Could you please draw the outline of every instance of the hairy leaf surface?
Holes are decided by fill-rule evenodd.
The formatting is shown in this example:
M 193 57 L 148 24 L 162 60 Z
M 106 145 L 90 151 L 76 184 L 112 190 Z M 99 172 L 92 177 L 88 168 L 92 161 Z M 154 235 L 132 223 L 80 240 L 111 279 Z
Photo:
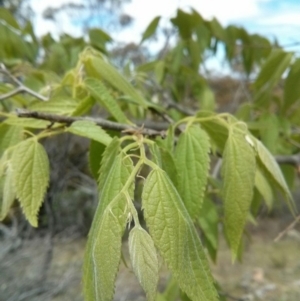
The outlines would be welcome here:
M 153 241 L 151 237 L 144 229 L 139 226 L 137 226 L 130 231 L 129 238 L 129 249 L 131 261 L 134 272 L 145 292 L 147 296 L 147 300 L 151 301 L 155 300 L 156 293 L 156 289 L 159 277 L 158 270 L 158 260 L 156 250 Z
M 80 121 L 73 122 L 71 126 L 67 128 L 67 131 L 80 136 L 92 139 L 93 140 L 97 141 L 105 145 L 108 145 L 112 140 L 112 139 L 102 128 L 91 121 L 80 120 Z
M 243 134 L 232 128 L 226 143 L 223 155 L 223 159 L 222 174 L 224 183 L 223 186 L 224 208 L 225 214 L 225 230 L 231 248 L 233 261 L 236 258 L 238 251 L 243 231 L 247 218 L 252 200 L 256 166 L 254 151 Z
M 175 152 L 175 158 L 178 174 L 178 190 L 187 209 L 192 219 L 194 219 L 199 216 L 206 186 L 210 160 L 209 155 L 210 145 L 208 136 L 199 126 L 193 125 L 180 135 Z
M 25 216 L 32 226 L 37 227 L 37 215 L 44 198 L 49 181 L 49 162 L 47 154 L 44 149 L 43 146 L 33 139 L 28 139 L 18 144 L 18 146 L 14 151 L 11 158 L 12 162 L 14 184 L 17 198 L 18 198 L 23 209 Z
M 7 124 L 20 127 L 33 128 L 40 129 L 47 128 L 51 123 L 50 121 L 40 120 L 39 120 L 32 118 L 28 118 L 10 117 L 12 118 L 8 118 L 4 121 L 6 125 Z
M 129 122 L 127 118 L 119 106 L 117 102 L 112 96 L 109 91 L 102 82 L 96 79 L 92 78 L 89 78 L 85 80 L 85 84 L 87 88 L 93 96 L 101 105 L 107 109 L 107 110 L 118 122 L 123 123 L 127 123 Z
M 84 260 L 84 277 L 83 275 L 85 301 L 89 301 L 112 300 L 114 291 L 114 284 L 121 256 L 121 241 L 122 235 L 125 229 L 129 211 L 124 193 L 120 193 L 130 174 L 133 168 L 132 162 L 128 157 L 124 159 L 124 154 L 122 153 L 113 158 L 112 165 L 105 168 L 107 175 L 100 192 L 100 198 L 90 231 Z M 133 185 L 131 185 L 128 192 L 133 199 Z
M 109 175 L 110 170 L 114 165 L 114 161 L 120 151 L 120 141 L 116 136 L 106 148 L 103 154 L 103 156 L 101 162 L 99 173 L 98 185 L 100 190 L 103 188 L 104 184 L 107 179 Z
M 42 112 L 50 113 L 69 116 L 74 112 L 77 106 L 77 101 L 73 99 L 66 99 L 61 96 L 62 97 L 57 97 L 53 98 L 46 102 L 38 102 L 34 103 L 28 107 L 31 110 Z
M 178 282 L 181 288 L 192 300 L 207 301 L 211 301 L 218 300 L 217 295 L 204 251 L 192 221 L 178 193 L 165 172 L 160 169 L 153 169 L 146 180 L 142 196 L 143 205 L 146 221 L 155 244 Z

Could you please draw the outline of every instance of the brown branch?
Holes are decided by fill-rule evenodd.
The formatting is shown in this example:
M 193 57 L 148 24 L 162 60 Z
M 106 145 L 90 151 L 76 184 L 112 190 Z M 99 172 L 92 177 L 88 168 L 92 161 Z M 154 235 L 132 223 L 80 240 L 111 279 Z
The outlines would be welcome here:
M 140 128 L 126 124 L 123 124 L 106 120 L 101 118 L 81 117 L 74 117 L 51 114 L 41 112 L 31 111 L 23 109 L 17 109 L 16 113 L 18 117 L 29 118 L 33 118 L 43 120 L 60 123 L 63 123 L 70 126 L 73 122 L 81 120 L 91 121 L 100 126 L 104 129 L 119 131 L 129 131 L 133 132 L 138 131 L 144 135 L 153 137 L 158 136 L 165 137 L 165 131 L 168 128 L 164 123 L 160 130 L 156 130 L 149 128 Z
M 274 240 L 274 242 L 278 242 L 287 232 L 293 229 L 296 225 L 296 224 L 300 222 L 300 214 L 288 227 L 278 234 L 278 235 Z
M 137 131 L 144 135 L 152 137 L 158 136 L 165 137 L 169 124 L 166 122 L 158 122 L 147 120 L 134 122 L 139 126 L 134 126 L 126 124 L 123 124 L 107 120 L 102 118 L 82 117 L 63 116 L 54 114 L 42 113 L 44 112 L 31 111 L 24 109 L 17 109 L 16 113 L 18 117 L 27 118 L 32 118 L 49 121 L 53 123 L 62 123 L 70 126 L 73 122 L 81 120 L 91 121 L 105 129 L 119 131 L 135 132 Z M 287 156 L 279 155 L 281 156 L 275 156 L 276 161 L 280 164 L 290 164 L 296 166 L 300 166 L 300 152 L 299 154 Z M 137 127 L 142 125 L 142 128 Z
M 42 101 L 48 101 L 48 98 L 38 93 L 23 85 L 24 84 L 20 81 L 8 71 L 3 63 L 1 63 L 0 66 L 0 72 L 10 78 L 17 86 L 17 88 L 9 92 L 0 95 L 0 101 L 4 100 L 13 96 L 17 94 L 24 93 L 26 93 Z

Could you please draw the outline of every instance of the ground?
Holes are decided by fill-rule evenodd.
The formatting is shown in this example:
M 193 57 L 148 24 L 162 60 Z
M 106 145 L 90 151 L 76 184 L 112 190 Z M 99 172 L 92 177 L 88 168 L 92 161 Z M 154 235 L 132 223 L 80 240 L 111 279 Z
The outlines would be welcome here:
M 252 238 L 246 244 L 242 263 L 231 264 L 231 255 L 225 243 L 221 238 L 217 263 L 211 265 L 214 276 L 222 287 L 222 291 L 228 296 L 227 300 L 244 300 L 293 301 L 300 300 L 300 235 L 299 228 L 292 229 L 280 241 L 275 243 L 274 239 L 280 231 L 282 231 L 291 220 L 265 219 L 259 220 L 259 225 L 248 227 Z M 54 237 L 51 254 L 47 235 L 30 240 L 21 240 L 11 235 L 3 236 L 0 242 L 0 301 L 82 301 L 81 288 L 81 269 L 85 243 L 85 239 L 72 231 Z M 145 297 L 131 270 L 126 268 L 122 262 L 116 284 L 116 291 L 114 300 L 123 301 L 127 300 L 142 301 Z M 160 288 L 166 280 L 166 273 L 162 271 Z M 123 248 L 124 255 L 128 255 L 127 241 L 124 241 Z

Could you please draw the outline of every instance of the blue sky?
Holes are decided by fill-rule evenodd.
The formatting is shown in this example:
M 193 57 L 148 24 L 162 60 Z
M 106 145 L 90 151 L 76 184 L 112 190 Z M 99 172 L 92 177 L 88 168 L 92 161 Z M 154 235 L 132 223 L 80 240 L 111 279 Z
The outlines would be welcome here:
M 135 17 L 135 21 L 132 27 L 117 34 L 111 34 L 115 39 L 122 40 L 127 42 L 132 41 L 136 42 L 140 41 L 141 34 L 148 24 L 155 16 L 160 15 L 163 17 L 162 22 L 167 23 L 170 18 L 174 15 L 178 7 L 187 10 L 192 6 L 201 13 L 203 17 L 209 19 L 214 16 L 224 25 L 233 24 L 245 27 L 248 32 L 255 33 L 260 33 L 272 39 L 277 37 L 281 44 L 288 44 L 300 42 L 300 0 L 150 0 L 131 0 L 131 3 L 124 5 L 125 12 Z M 67 32 L 73 35 L 77 36 L 81 34 L 78 24 L 80 23 L 72 21 L 65 15 L 59 15 L 57 25 L 45 20 L 41 18 L 41 13 L 45 7 L 50 6 L 58 7 L 69 0 L 31 0 L 37 14 L 36 21 L 36 31 L 39 36 L 49 31 L 56 35 L 62 32 Z M 288 49 L 300 52 L 300 44 L 299 46 Z M 74 2 L 80 2 L 80 0 L 74 0 Z

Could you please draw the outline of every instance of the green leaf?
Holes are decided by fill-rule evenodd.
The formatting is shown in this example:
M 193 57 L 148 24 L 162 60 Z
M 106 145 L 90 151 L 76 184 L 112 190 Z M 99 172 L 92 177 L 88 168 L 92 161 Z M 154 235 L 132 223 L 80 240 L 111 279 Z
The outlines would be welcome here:
M 13 176 L 16 194 L 16 195 L 19 200 L 24 212 L 25 216 L 32 226 L 37 227 L 37 215 L 44 198 L 49 181 L 49 163 L 47 154 L 41 144 L 40 144 L 34 139 L 28 139 L 18 144 L 19 145 L 14 150 L 11 160 L 12 160 Z
M 22 130 L 24 130 L 20 127 L 13 126 L 4 123 L 0 124 L 0 159 L 5 150 L 11 146 L 13 146 L 22 141 Z
M 203 200 L 206 187 L 210 161 L 209 155 L 210 147 L 209 139 L 206 133 L 199 126 L 193 125 L 185 130 L 180 136 L 175 151 L 175 160 L 178 173 L 178 191 L 192 219 L 194 219 L 199 216 Z
M 254 144 L 258 157 L 259 160 L 271 181 L 274 181 L 275 185 L 282 193 L 284 197 L 292 212 L 295 212 L 295 205 L 291 193 L 279 167 L 273 156 L 269 151 L 260 141 L 253 137 L 250 138 L 254 141 Z
M 274 196 L 273 191 L 268 180 L 263 171 L 260 167 L 260 163 L 259 165 L 258 163 L 255 175 L 255 185 L 258 191 L 263 198 L 269 210 L 273 207 Z
M 13 16 L 12 15 L 10 11 L 2 7 L 0 9 L 0 19 L 4 21 L 9 25 L 15 28 L 16 29 L 20 29 L 20 28 L 17 22 Z
M 107 109 L 107 110 L 118 122 L 123 123 L 129 123 L 128 119 L 127 118 L 121 109 L 116 101 L 111 95 L 108 90 L 102 82 L 96 79 L 90 78 L 89 78 L 85 80 L 85 85 L 88 90 L 92 95 L 101 105 Z
M 90 142 L 89 153 L 89 164 L 90 170 L 93 176 L 96 180 L 98 180 L 100 167 L 101 159 L 106 147 L 105 145 L 94 140 L 91 140 Z
M 216 261 L 216 257 L 218 246 L 218 226 L 219 218 L 218 213 L 216 207 L 210 199 L 206 198 L 205 197 L 201 210 L 200 215 L 198 219 L 199 224 L 207 242 L 207 247 L 211 256 L 214 261 Z
M 82 99 L 78 104 L 75 110 L 73 111 L 72 116 L 79 116 L 83 115 L 87 113 L 91 110 L 95 103 L 95 99 L 91 96 L 89 95 Z
M 70 132 L 76 135 L 77 135 L 97 141 L 105 145 L 108 145 L 112 140 L 112 139 L 101 127 L 97 125 L 92 121 L 79 120 L 71 124 L 72 125 L 65 130 L 69 132 Z
M 144 229 L 139 226 L 135 226 L 130 232 L 129 237 L 129 249 L 132 266 L 134 272 L 145 292 L 146 292 L 147 300 L 151 301 L 155 300 L 156 293 L 156 289 L 159 277 L 158 270 L 158 260 L 155 247 L 153 241 L 151 237 Z
M 295 103 L 300 100 L 300 59 L 298 58 L 293 64 L 286 79 L 284 83 L 284 100 L 283 109 L 286 110 L 290 108 Z
M 86 301 L 112 300 L 114 289 L 114 282 L 117 273 L 121 255 L 121 238 L 126 226 L 128 215 L 128 201 L 125 196 L 121 191 L 128 179 L 133 169 L 133 163 L 129 157 L 125 157 L 125 153 L 121 153 L 108 162 L 112 164 L 104 169 L 107 173 L 103 186 L 100 191 L 100 199 L 90 231 L 84 260 L 84 274 L 83 278 L 84 286 L 84 295 Z M 128 193 L 131 198 L 133 198 L 133 183 L 131 183 Z M 110 144 L 116 145 L 117 138 Z M 104 157 L 108 154 L 104 154 L 103 161 Z
M 7 124 L 20 127 L 29 128 L 42 129 L 46 129 L 49 125 L 50 127 L 51 121 L 39 120 L 32 118 L 26 118 L 13 117 L 5 119 L 4 123 Z
M 152 161 L 166 172 L 175 186 L 176 188 L 178 184 L 178 173 L 173 155 L 169 152 L 169 150 L 163 147 L 159 147 L 158 145 L 164 145 L 159 141 L 157 141 L 157 144 L 150 145 L 149 149 L 152 155 L 153 156 Z
M 98 181 L 99 189 L 102 189 L 107 178 L 109 174 L 110 170 L 113 166 L 115 159 L 120 151 L 120 141 L 116 136 L 106 148 L 103 154 L 101 162 L 101 166 L 99 172 L 99 177 Z
M 101 54 L 94 55 L 88 52 L 90 51 L 86 49 L 86 51 L 82 56 L 82 60 L 84 64 L 87 71 L 88 76 L 97 76 L 101 79 L 106 81 L 115 88 L 120 91 L 129 96 L 136 104 L 140 105 L 144 108 L 147 108 L 147 102 L 142 96 L 112 65 L 107 62 Z
M 280 130 L 278 117 L 273 113 L 265 112 L 267 113 L 262 114 L 260 118 L 260 126 L 261 124 L 260 133 L 261 139 L 265 146 L 269 149 L 272 154 L 276 153 L 276 150 L 278 146 L 279 130 Z
M 146 180 L 142 195 L 142 199 L 145 217 L 151 235 L 157 248 L 175 277 L 180 287 L 192 300 L 207 301 L 211 301 L 218 300 L 217 293 L 213 284 L 213 279 L 210 273 L 208 263 L 202 246 L 192 221 L 178 193 L 165 172 L 160 169 L 153 169 Z
M 101 51 L 105 51 L 105 44 L 112 41 L 112 39 L 107 33 L 102 30 L 98 28 L 93 28 L 88 31 L 90 42 L 92 46 Z
M 122 235 L 126 227 L 128 212 L 127 201 L 123 194 L 118 194 L 107 207 L 101 215 L 101 218 L 98 218 L 99 211 L 97 210 L 92 227 L 87 245 L 84 263 L 84 276 L 83 280 L 84 284 L 84 301 L 104 301 L 113 299 L 114 289 L 114 284 L 120 260 L 121 254 Z
M 77 106 L 77 101 L 72 99 L 67 99 L 61 97 L 57 98 L 53 98 L 46 102 L 38 102 L 34 103 L 27 108 L 34 111 L 50 113 L 69 116 L 72 115 L 75 110 Z
M 0 167 L 0 197 L 1 195 L 0 202 L 0 221 L 2 221 L 7 215 L 16 197 L 15 190 L 13 184 L 13 175 L 11 163 L 8 159 L 6 155 L 5 155 L 1 158 Z
M 260 72 L 254 84 L 254 87 L 258 90 L 262 89 L 267 82 L 269 86 L 269 87 L 273 87 L 276 83 L 281 77 L 283 73 L 289 65 L 293 54 L 289 52 L 286 52 L 280 49 L 275 49 L 270 55 L 267 60 L 262 67 Z
M 254 152 L 252 147 L 246 139 L 246 135 L 241 133 L 239 129 L 232 128 L 229 133 L 229 136 L 224 149 L 222 170 L 223 182 L 223 196 L 224 200 L 225 222 L 224 221 L 226 234 L 232 253 L 232 259 L 235 260 L 237 256 L 245 224 L 248 216 L 253 194 L 256 165 Z
M 225 30 L 216 18 L 214 17 L 208 24 L 210 27 L 213 35 L 218 39 L 224 41 L 226 40 L 226 32 Z
M 211 119 L 207 119 L 204 116 L 203 120 L 200 120 L 201 126 L 208 134 L 210 138 L 212 143 L 221 151 L 223 151 L 226 142 L 228 137 L 228 126 L 226 122 L 222 119 L 217 117 Z M 197 116 L 200 115 L 202 118 L 201 113 L 198 113 Z M 209 116 L 213 116 L 211 113 Z
M 142 43 L 146 40 L 153 36 L 155 33 L 159 23 L 161 17 L 159 16 L 158 16 L 154 18 L 147 27 L 143 34 L 141 42 Z

